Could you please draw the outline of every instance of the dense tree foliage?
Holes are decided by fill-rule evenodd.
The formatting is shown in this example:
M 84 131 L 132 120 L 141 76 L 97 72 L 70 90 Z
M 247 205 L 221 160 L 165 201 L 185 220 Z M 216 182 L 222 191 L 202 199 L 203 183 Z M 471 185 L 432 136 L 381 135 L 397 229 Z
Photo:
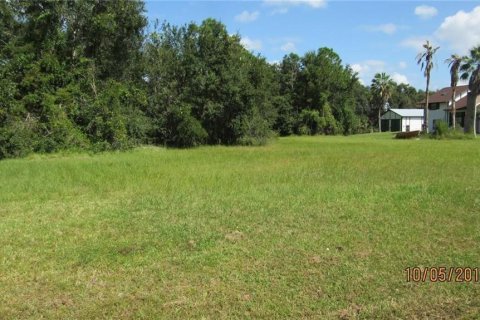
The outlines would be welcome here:
M 21 1 L 23 0 L 0 1 L 0 158 L 22 156 L 31 152 L 51 152 L 64 149 L 89 149 L 98 150 L 121 149 L 148 143 L 180 147 L 187 147 L 205 144 L 238 144 L 255 145 L 264 144 L 271 135 L 310 134 L 351 134 L 368 131 L 376 120 L 375 107 L 370 89 L 360 84 L 355 74 L 332 49 L 324 48 L 300 56 L 292 53 L 276 64 L 269 64 L 263 57 L 254 55 L 242 46 L 240 35 L 230 35 L 222 23 L 209 18 L 200 24 L 191 23 L 183 26 L 155 25 L 154 31 L 148 34 L 143 2 L 127 0 L 109 1 L 97 0 Z M 417 93 L 412 87 L 400 85 L 391 97 L 392 103 L 407 107 L 414 106 Z
M 256 144 L 264 140 L 269 135 L 276 116 L 272 98 L 276 91 L 274 70 L 263 58 L 254 56 L 240 45 L 240 37 L 236 35 L 229 35 L 224 25 L 212 19 L 206 19 L 201 25 L 191 24 L 181 27 L 173 27 L 166 24 L 150 35 L 145 45 L 146 73 L 147 90 L 150 101 L 149 116 L 154 120 L 153 137 L 156 142 L 179 146 L 194 146 L 205 142 L 212 143 L 233 144 L 237 143 Z
M 301 134 L 337 134 L 341 133 L 348 134 L 363 132 L 369 129 L 368 121 L 370 105 L 368 89 L 360 84 L 355 73 L 348 66 L 344 66 L 340 58 L 331 48 L 321 48 L 315 52 L 307 52 L 302 58 L 295 54 L 287 55 L 276 67 L 279 90 L 279 96 L 275 101 L 277 114 L 277 118 L 274 128 L 282 135 L 288 135 L 292 133 Z
M 146 108 L 146 97 L 141 88 L 141 72 L 134 70 L 138 63 L 143 42 L 143 30 L 147 23 L 143 13 L 143 3 L 125 0 L 113 2 L 95 1 L 15 1 L 2 2 L 0 8 L 2 17 L 0 71 L 2 82 L 0 96 L 0 158 L 23 155 L 30 152 L 48 152 L 69 148 L 89 148 L 106 149 L 127 147 L 144 138 L 146 132 L 141 132 L 145 126 L 142 108 Z

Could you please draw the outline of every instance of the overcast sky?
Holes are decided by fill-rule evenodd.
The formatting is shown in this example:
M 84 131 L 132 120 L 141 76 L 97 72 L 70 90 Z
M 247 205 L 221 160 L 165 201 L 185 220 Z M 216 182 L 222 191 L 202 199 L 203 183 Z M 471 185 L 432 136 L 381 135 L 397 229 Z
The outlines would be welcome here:
M 423 74 L 416 63 L 415 57 L 423 42 L 427 39 L 440 47 L 436 60 L 437 66 L 432 72 L 431 89 L 438 89 L 449 85 L 449 72 L 444 60 L 454 53 L 467 54 L 469 49 L 475 45 L 480 45 L 480 1 L 422 1 L 382 1 L 266 0 L 264 1 L 146 1 L 147 14 L 150 20 L 160 19 L 178 25 L 193 21 L 199 23 L 204 19 L 210 17 L 220 20 L 226 25 L 229 33 L 239 33 L 246 48 L 262 55 L 270 62 L 280 61 L 285 54 L 292 52 L 300 54 L 323 47 L 330 47 L 338 53 L 345 64 L 349 64 L 358 73 L 362 83 L 369 85 L 375 72 L 387 72 L 395 81 L 408 83 L 418 88 L 424 89 L 425 85 Z

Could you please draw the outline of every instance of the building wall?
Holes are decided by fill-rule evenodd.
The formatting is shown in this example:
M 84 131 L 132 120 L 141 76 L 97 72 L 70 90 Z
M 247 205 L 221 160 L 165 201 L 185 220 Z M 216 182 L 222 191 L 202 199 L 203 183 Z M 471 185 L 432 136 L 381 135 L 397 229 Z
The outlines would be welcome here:
M 404 117 L 402 120 L 402 126 L 401 131 L 403 132 L 407 132 L 407 126 L 411 126 L 409 127 L 409 131 L 421 131 L 422 129 L 423 118 Z
M 429 110 L 428 116 L 429 118 L 429 122 L 428 124 L 429 130 L 431 133 L 434 129 L 434 125 L 433 125 L 435 120 L 442 120 L 448 123 L 448 114 L 445 110 L 449 107 L 448 106 L 446 102 L 445 103 L 441 103 L 439 109 L 435 110 Z

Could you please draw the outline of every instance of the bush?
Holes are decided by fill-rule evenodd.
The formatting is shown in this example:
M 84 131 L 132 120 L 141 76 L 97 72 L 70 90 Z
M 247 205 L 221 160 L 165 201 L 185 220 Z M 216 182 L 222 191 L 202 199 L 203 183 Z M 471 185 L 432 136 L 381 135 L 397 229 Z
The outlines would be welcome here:
M 166 118 L 162 126 L 164 126 L 161 131 L 164 135 L 163 140 L 169 146 L 184 148 L 189 147 L 194 147 L 202 144 L 206 141 L 208 134 L 199 121 L 191 115 L 191 106 L 182 103 L 181 105 L 175 106 L 167 112 Z
M 445 121 L 441 120 L 439 121 L 437 121 L 435 127 L 436 127 L 434 132 L 433 135 L 437 138 L 443 138 L 449 133 L 449 129 L 448 125 Z
M 239 137 L 237 142 L 242 145 L 246 145 L 255 146 L 264 145 L 269 141 L 267 140 L 273 136 L 273 132 L 270 128 L 268 121 L 263 118 L 260 114 L 257 109 L 254 109 L 251 115 L 242 116 L 239 120 L 234 122 L 235 131 Z
M 0 159 L 9 158 L 19 157 L 23 157 L 34 151 L 34 147 L 33 143 L 35 136 L 30 125 L 30 121 L 21 121 L 20 120 L 7 123 L 4 127 L 0 127 Z
M 329 103 L 325 102 L 323 106 L 323 115 L 321 118 L 321 129 L 324 134 L 331 135 L 335 135 L 340 133 L 344 130 L 343 129 L 340 123 L 339 124 L 333 115 L 331 107 Z
M 321 119 L 318 111 L 316 110 L 304 109 L 300 114 L 299 119 L 298 130 L 299 134 L 306 134 L 313 135 L 318 134 L 325 125 L 324 119 Z
M 474 139 L 474 135 L 471 133 L 465 133 L 463 128 L 459 126 L 458 125 L 455 129 L 451 128 L 448 128 L 447 123 L 443 121 L 440 121 L 436 123 L 436 131 L 429 135 L 429 136 L 425 134 L 421 135 L 424 137 L 428 137 L 434 139 L 446 139 L 455 140 Z
M 451 129 L 449 131 L 446 137 L 448 139 L 460 140 L 469 139 L 473 139 L 476 137 L 472 134 L 474 133 L 465 133 L 463 128 L 459 127 L 458 126 L 455 130 Z
M 310 129 L 307 125 L 303 125 L 301 126 L 300 126 L 298 130 L 298 134 L 303 135 L 311 135 L 311 133 Z
M 302 135 L 313 135 L 320 134 L 333 135 L 341 133 L 343 129 L 341 125 L 334 117 L 330 106 L 327 101 L 324 105 L 322 112 L 322 116 L 321 117 L 319 111 L 315 110 L 305 109 L 301 112 L 299 117 L 299 121 L 297 125 L 298 129 L 298 133 Z
M 101 89 L 96 98 L 91 100 L 79 112 L 81 113 L 77 117 L 83 125 L 85 131 L 89 139 L 94 145 L 94 149 L 98 151 L 108 150 L 127 149 L 141 143 L 146 142 L 147 133 L 150 128 L 150 124 L 147 120 L 142 110 L 147 104 L 145 93 L 142 91 L 134 88 L 130 88 L 125 84 L 110 80 Z

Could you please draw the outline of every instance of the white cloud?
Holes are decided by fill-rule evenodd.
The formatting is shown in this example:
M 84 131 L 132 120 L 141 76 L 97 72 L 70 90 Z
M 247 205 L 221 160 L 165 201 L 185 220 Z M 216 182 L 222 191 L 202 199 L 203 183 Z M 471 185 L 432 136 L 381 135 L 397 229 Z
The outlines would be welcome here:
M 251 51 L 253 50 L 258 51 L 262 49 L 262 44 L 261 40 L 250 39 L 249 37 L 243 37 L 240 42 L 246 49 Z
M 310 7 L 317 8 L 322 8 L 326 6 L 327 2 L 326 0 L 309 0 L 301 1 L 303 0 L 298 0 L 294 2 L 298 2 L 301 3 L 303 2 L 310 6 Z M 291 1 L 293 0 L 289 0 Z
M 383 71 L 385 68 L 385 62 L 380 60 L 367 60 L 361 65 L 363 71 L 364 70 L 370 71 L 371 70 L 377 72 Z
M 427 40 L 431 38 L 431 36 L 417 36 L 413 37 L 410 37 L 403 40 L 400 44 L 401 46 L 410 48 L 414 49 L 418 52 L 421 52 L 423 49 L 423 45 Z
M 390 24 L 386 24 L 378 26 L 377 25 L 378 30 L 386 34 L 392 34 L 396 32 L 397 30 L 397 26 L 395 24 L 389 23 Z
M 273 5 L 282 6 L 288 6 L 305 5 L 309 6 L 313 8 L 321 8 L 326 6 L 327 2 L 326 0 L 265 0 L 265 3 Z
M 290 52 L 298 52 L 297 45 L 302 42 L 302 39 L 295 37 L 291 37 L 285 36 L 287 37 L 276 37 L 268 38 L 267 37 L 266 42 L 270 48 L 271 48 L 275 51 L 281 51 L 289 53 Z
M 259 12 L 258 11 L 250 12 L 245 10 L 241 13 L 235 16 L 235 19 L 236 21 L 245 23 L 250 22 L 257 20 L 259 16 Z
M 398 28 L 395 24 L 391 23 L 387 23 L 387 24 L 378 25 L 374 26 L 367 26 L 364 28 L 368 31 L 375 32 L 382 32 L 386 34 L 391 35 L 395 33 L 398 29 Z
M 386 68 L 386 62 L 379 60 L 367 60 L 362 62 L 352 64 L 350 66 L 354 72 L 358 73 L 359 80 L 363 84 L 369 84 L 373 78 L 375 74 L 380 72 L 384 72 Z
M 274 6 L 278 8 L 274 10 L 270 13 L 273 14 L 283 14 L 287 13 L 289 8 L 295 6 L 304 5 L 315 9 L 322 8 L 326 7 L 327 3 L 327 0 L 263 0 L 266 5 Z
M 289 42 L 284 43 L 280 48 L 282 51 L 289 52 L 295 52 L 297 50 L 294 42 L 289 41 Z
M 284 7 L 282 7 L 277 9 L 276 9 L 271 12 L 272 15 L 279 14 L 284 14 L 288 12 L 288 8 Z
M 363 68 L 362 67 L 360 64 L 352 64 L 351 67 L 354 72 L 359 73 L 361 72 Z
M 404 61 L 400 61 L 398 64 L 399 68 L 402 69 L 406 69 L 407 67 L 407 63 Z
M 397 84 L 401 84 L 401 83 L 405 84 L 409 84 L 409 82 L 406 76 L 402 74 L 395 72 L 394 72 L 391 77 Z
M 435 35 L 440 40 L 447 42 L 450 49 L 454 50 L 459 54 L 467 54 L 470 49 L 480 43 L 480 6 L 478 6 L 470 12 L 459 11 L 455 15 L 445 18 L 440 27 L 436 30 Z
M 392 80 L 399 84 L 401 83 L 408 84 L 410 83 L 406 76 L 397 72 L 391 72 L 396 68 L 389 67 L 384 61 L 378 60 L 368 60 L 353 64 L 350 66 L 354 72 L 358 73 L 358 76 L 361 83 L 365 85 L 369 85 L 374 77 L 376 73 L 387 72 L 385 73 L 390 74 Z
M 414 11 L 415 15 L 416 15 L 423 19 L 428 19 L 436 15 L 437 15 L 438 11 L 435 7 L 424 5 L 420 5 L 422 6 L 417 6 Z

